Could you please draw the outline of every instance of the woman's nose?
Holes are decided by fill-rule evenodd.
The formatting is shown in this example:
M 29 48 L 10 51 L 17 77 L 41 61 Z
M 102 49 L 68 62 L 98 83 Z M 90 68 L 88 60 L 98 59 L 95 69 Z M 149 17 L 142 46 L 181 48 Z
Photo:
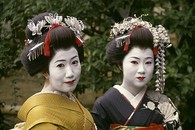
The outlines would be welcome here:
M 74 74 L 73 76 L 73 71 L 70 65 L 67 65 L 65 69 L 65 74 L 66 78 L 73 78 Z
M 143 64 L 140 64 L 138 69 L 138 73 L 141 74 L 145 74 L 145 69 Z

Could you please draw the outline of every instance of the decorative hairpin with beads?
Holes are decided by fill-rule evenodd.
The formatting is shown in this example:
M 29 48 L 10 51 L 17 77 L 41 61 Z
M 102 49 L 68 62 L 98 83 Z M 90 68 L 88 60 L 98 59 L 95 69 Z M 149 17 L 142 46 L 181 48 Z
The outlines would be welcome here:
M 110 38 L 114 38 L 116 42 L 116 47 L 119 47 L 124 46 L 124 51 L 127 51 L 130 43 L 130 38 L 132 31 L 136 29 L 138 27 L 142 27 L 146 28 L 150 30 L 153 36 L 153 42 L 154 50 L 156 57 L 156 61 L 155 59 L 156 64 L 155 65 L 157 69 L 155 74 L 157 75 L 157 78 L 155 82 L 156 83 L 155 88 L 156 86 L 156 91 L 164 92 L 165 80 L 165 72 L 166 74 L 165 67 L 165 49 L 171 46 L 170 39 L 167 30 L 161 25 L 160 25 L 153 27 L 153 25 L 149 22 L 142 20 L 143 15 L 144 16 L 147 16 L 147 14 L 144 14 L 139 17 L 133 16 L 135 17 L 130 17 L 126 18 L 121 22 L 123 23 L 115 23 L 111 30 L 110 34 Z M 129 32 L 127 35 L 126 32 Z
M 85 29 L 83 28 L 85 27 L 82 21 L 81 20 L 77 20 L 77 18 L 73 17 L 67 16 L 67 18 L 64 18 L 64 23 L 63 21 L 63 17 L 58 15 L 57 13 L 53 14 L 48 14 L 50 15 L 43 17 L 46 19 L 37 22 L 37 24 L 36 24 L 31 20 L 30 19 L 27 26 L 32 33 L 32 36 L 38 35 L 42 35 L 42 33 L 41 31 L 43 27 L 49 28 L 48 34 L 49 32 L 50 34 L 50 30 L 58 26 L 64 26 L 69 28 L 73 31 L 74 31 L 76 37 L 76 41 L 79 47 L 80 46 L 84 43 L 82 42 L 80 35 L 81 35 L 80 32 Z M 46 35 L 46 38 L 44 42 L 39 43 L 35 44 L 35 46 L 30 49 L 28 55 L 27 55 L 29 60 L 31 61 L 35 59 L 40 55 L 50 56 L 50 52 L 49 54 L 48 52 L 50 41 Z M 29 44 L 33 41 L 28 39 L 29 40 L 25 40 L 25 45 Z M 47 44 L 49 45 L 45 45 L 46 44 Z M 47 52 L 44 51 L 46 50 Z

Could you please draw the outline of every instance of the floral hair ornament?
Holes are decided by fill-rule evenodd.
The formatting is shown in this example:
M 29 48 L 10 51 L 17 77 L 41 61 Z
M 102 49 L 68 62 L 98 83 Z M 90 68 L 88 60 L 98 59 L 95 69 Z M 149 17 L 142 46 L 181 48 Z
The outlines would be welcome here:
M 45 21 L 46 19 L 47 23 L 51 24 L 50 25 L 51 28 L 52 24 L 62 24 L 63 17 L 62 16 L 58 16 L 58 14 L 56 13 L 54 14 L 49 14 L 49 16 L 45 16 Z
M 29 22 L 27 26 L 32 33 L 33 36 L 37 34 L 38 35 L 42 35 L 41 29 L 45 26 L 46 22 L 45 20 L 40 21 L 39 20 L 35 26 L 35 23 L 31 20 L 29 20 Z
M 153 42 L 154 54 L 156 57 L 156 61 L 155 59 L 156 65 L 155 63 L 156 68 L 157 68 L 155 73 L 157 77 L 156 82 L 155 80 L 156 86 L 155 84 L 156 90 L 157 91 L 164 92 L 165 80 L 165 56 L 165 49 L 171 46 L 173 44 L 170 44 L 170 38 L 167 31 L 162 25 L 158 25 L 154 27 L 151 23 L 143 20 L 142 19 L 143 16 L 147 16 L 149 14 L 144 14 L 139 17 L 136 17 L 134 14 L 134 17 L 130 17 L 126 18 L 120 23 L 115 23 L 111 30 L 110 34 L 110 38 L 111 38 L 115 39 L 116 43 L 116 47 L 119 47 L 124 46 L 124 51 L 127 51 L 130 43 L 130 38 L 131 34 L 137 27 L 141 27 L 149 29 L 153 36 Z M 125 33 L 130 32 L 127 34 Z
M 78 20 L 74 17 L 67 16 L 67 18 L 64 18 L 65 23 L 69 28 L 73 30 L 76 35 L 76 44 L 77 42 L 78 46 L 81 46 L 83 42 L 80 37 L 81 35 L 81 31 L 84 30 L 85 27 L 82 21 L 80 20 Z
M 74 32 L 76 36 L 76 42 L 78 46 L 80 46 L 84 43 L 83 42 L 80 37 L 82 37 L 81 36 L 80 32 L 85 29 L 83 28 L 85 27 L 82 21 L 80 20 L 78 20 L 74 17 L 67 16 L 67 18 L 64 18 L 64 23 L 63 21 L 63 17 L 58 15 L 57 13 L 53 14 L 49 14 L 49 15 L 44 17 L 45 19 L 40 21 L 39 20 L 35 26 L 35 23 L 31 20 L 29 20 L 29 22 L 27 26 L 32 33 L 32 36 L 37 35 L 42 35 L 42 33 L 41 31 L 43 27 L 48 28 L 49 30 L 46 35 L 45 41 L 43 42 L 38 43 L 33 47 L 30 49 L 28 55 L 27 55 L 29 60 L 35 60 L 39 55 L 50 56 L 50 31 L 55 28 L 59 26 L 62 26 L 67 27 L 74 31 Z M 31 39 L 27 39 L 30 40 L 32 43 L 32 40 Z

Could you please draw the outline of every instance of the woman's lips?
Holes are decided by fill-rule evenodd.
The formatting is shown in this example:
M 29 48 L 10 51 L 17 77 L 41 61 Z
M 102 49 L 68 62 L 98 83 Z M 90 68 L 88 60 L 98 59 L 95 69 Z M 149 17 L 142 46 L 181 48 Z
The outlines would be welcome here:
M 137 79 L 142 81 L 142 79 L 143 81 L 145 77 L 137 77 Z
M 65 82 L 64 83 L 69 85 L 73 85 L 75 80 L 71 81 Z

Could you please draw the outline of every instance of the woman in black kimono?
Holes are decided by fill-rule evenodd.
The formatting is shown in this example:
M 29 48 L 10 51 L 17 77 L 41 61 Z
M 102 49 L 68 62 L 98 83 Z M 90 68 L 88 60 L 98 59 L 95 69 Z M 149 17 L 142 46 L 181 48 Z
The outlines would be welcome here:
M 111 37 L 113 40 L 108 44 L 106 52 L 108 61 L 112 64 L 116 64 L 123 73 L 123 79 L 121 85 L 115 85 L 108 90 L 104 95 L 97 99 L 91 112 L 95 122 L 98 130 L 110 130 L 108 129 L 117 130 L 121 129 L 136 130 L 182 130 L 179 120 L 179 115 L 177 109 L 172 102 L 169 97 L 163 94 L 164 82 L 165 64 L 164 60 L 165 49 L 170 46 L 170 41 L 167 32 L 164 27 L 160 25 L 153 27 L 151 23 L 142 20 L 142 17 L 136 18 L 125 18 L 122 23 L 116 23 L 111 31 Z M 151 79 L 153 75 L 154 70 L 154 66 L 156 66 L 156 72 L 157 76 L 156 83 L 156 91 L 149 89 L 147 84 Z

